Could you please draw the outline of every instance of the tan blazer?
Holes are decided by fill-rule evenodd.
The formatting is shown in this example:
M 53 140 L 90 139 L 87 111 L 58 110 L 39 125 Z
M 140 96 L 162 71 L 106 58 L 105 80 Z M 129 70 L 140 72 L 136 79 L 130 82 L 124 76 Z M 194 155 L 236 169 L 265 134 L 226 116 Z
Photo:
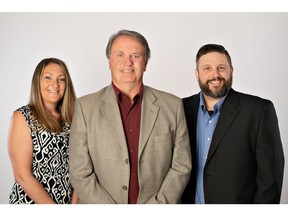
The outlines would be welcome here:
M 129 178 L 130 174 L 129 156 L 119 108 L 112 85 L 110 85 L 97 92 L 83 97 L 76 100 L 75 111 L 71 127 L 70 142 L 70 175 L 72 184 L 79 196 L 79 203 L 128 203 Z M 182 194 L 190 177 L 191 165 L 191 154 L 188 134 L 183 105 L 181 99 L 168 93 L 163 92 L 144 86 L 142 105 L 141 122 L 138 159 L 138 170 L 140 191 L 137 203 L 179 203 Z

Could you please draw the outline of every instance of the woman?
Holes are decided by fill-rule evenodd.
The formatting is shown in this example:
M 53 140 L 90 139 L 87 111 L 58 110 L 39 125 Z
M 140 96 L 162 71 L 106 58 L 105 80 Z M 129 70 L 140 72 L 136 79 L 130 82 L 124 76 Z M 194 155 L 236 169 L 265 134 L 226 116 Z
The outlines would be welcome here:
M 63 61 L 55 58 L 48 58 L 41 61 L 36 68 L 32 80 L 30 99 L 29 104 L 18 109 L 13 113 L 8 138 L 8 150 L 13 170 L 15 181 L 10 194 L 9 204 L 32 204 L 36 203 L 51 204 L 60 204 L 77 203 L 77 196 L 71 185 L 68 172 L 69 168 L 68 164 L 69 160 L 68 143 L 69 140 L 70 126 L 74 109 L 75 94 L 73 85 L 67 67 Z

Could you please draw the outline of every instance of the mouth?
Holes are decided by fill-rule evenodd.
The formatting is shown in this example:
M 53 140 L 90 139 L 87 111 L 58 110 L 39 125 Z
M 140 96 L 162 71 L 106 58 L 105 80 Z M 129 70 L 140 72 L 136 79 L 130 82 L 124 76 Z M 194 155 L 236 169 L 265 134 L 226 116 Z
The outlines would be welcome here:
M 222 81 L 225 81 L 224 78 L 218 77 L 217 78 L 211 79 L 207 81 L 207 84 L 210 83 L 214 85 L 218 85 L 222 83 Z
M 211 80 L 213 81 L 209 81 L 209 83 L 214 84 L 218 84 L 222 81 L 218 80 Z
M 134 71 L 132 68 L 126 68 L 119 70 L 124 73 L 130 73 Z
M 49 92 L 54 93 L 58 93 L 60 91 L 58 90 L 48 90 Z

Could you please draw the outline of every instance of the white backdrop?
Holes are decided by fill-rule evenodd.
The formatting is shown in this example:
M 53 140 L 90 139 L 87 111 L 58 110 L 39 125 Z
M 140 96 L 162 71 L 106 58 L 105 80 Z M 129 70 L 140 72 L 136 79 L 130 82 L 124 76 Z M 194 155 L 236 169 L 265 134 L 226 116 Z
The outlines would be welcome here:
M 287 110 L 288 106 L 287 91 L 287 85 L 288 13 L 236 13 L 0 13 L 0 74 L 1 80 L 0 91 L 0 203 L 6 204 L 13 181 L 13 175 L 7 151 L 7 134 L 11 115 L 14 110 L 28 102 L 32 75 L 36 65 L 45 57 L 56 57 L 65 61 L 70 71 L 76 92 L 78 97 L 98 90 L 110 83 L 110 74 L 105 53 L 105 48 L 110 35 L 121 29 L 128 29 L 137 31 L 144 35 L 148 41 L 151 49 L 151 58 L 144 76 L 144 83 L 153 87 L 170 92 L 180 97 L 185 97 L 197 93 L 199 89 L 194 74 L 196 53 L 201 46 L 207 43 L 218 43 L 224 45 L 231 55 L 234 68 L 234 79 L 233 88 L 239 91 L 256 95 L 272 100 L 277 112 L 285 155 L 288 159 Z M 288 174 L 286 165 L 281 203 L 288 203 Z

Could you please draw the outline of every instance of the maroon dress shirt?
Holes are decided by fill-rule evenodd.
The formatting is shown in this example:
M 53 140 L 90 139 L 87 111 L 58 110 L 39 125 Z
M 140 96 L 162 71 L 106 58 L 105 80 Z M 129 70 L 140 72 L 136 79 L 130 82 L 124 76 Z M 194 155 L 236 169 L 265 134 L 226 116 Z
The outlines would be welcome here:
M 133 102 L 132 104 L 128 96 L 123 93 L 112 83 L 117 99 L 120 111 L 126 139 L 128 149 L 129 153 L 130 163 L 130 177 L 128 195 L 128 204 L 136 204 L 139 192 L 138 173 L 138 151 L 140 131 L 141 113 L 141 104 L 143 92 L 143 84 L 141 87 L 138 94 L 133 98 Z

